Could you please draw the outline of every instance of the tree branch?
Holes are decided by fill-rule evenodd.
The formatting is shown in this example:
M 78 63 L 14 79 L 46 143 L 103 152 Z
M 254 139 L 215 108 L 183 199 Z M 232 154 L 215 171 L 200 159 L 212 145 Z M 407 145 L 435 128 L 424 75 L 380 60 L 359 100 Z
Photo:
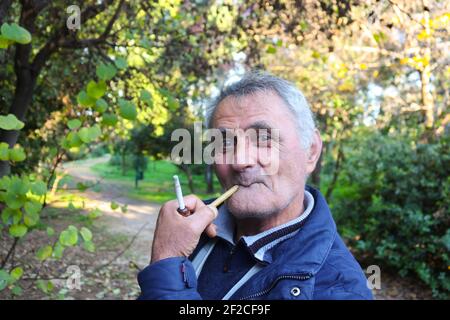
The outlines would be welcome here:
M 76 34 L 71 32 L 67 27 L 65 23 L 58 29 L 36 55 L 31 66 L 35 72 L 39 72 L 52 54 L 59 48 L 81 48 L 96 44 L 105 40 L 118 16 L 119 12 L 124 0 L 121 0 L 113 16 L 108 23 L 106 29 L 99 38 L 93 39 L 79 40 L 75 38 Z M 98 5 L 92 5 L 86 8 L 81 14 L 81 21 L 88 21 L 102 12 L 115 1 L 113 0 L 107 0 Z M 65 38 L 71 38 L 71 39 L 64 40 Z

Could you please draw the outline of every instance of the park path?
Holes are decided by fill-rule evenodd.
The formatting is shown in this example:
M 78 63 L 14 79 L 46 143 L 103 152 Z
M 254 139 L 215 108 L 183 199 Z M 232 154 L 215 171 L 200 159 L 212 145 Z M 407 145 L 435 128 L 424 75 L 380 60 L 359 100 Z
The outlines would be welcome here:
M 99 182 L 100 192 L 87 189 L 80 194 L 87 199 L 86 207 L 89 209 L 99 208 L 103 214 L 96 222 L 96 225 L 100 226 L 108 232 L 112 234 L 119 233 L 128 236 L 130 242 L 135 238 L 130 247 L 126 249 L 126 254 L 121 255 L 118 259 L 118 263 L 127 263 L 131 260 L 141 268 L 145 267 L 149 261 L 151 243 L 160 205 L 154 203 L 132 199 L 126 196 L 126 188 L 130 188 L 129 184 L 125 184 L 116 181 L 104 180 L 95 172 L 90 168 L 95 164 L 107 162 L 109 159 L 109 154 L 101 157 L 66 163 L 62 166 L 61 170 L 73 177 L 76 182 L 81 182 L 94 183 Z M 127 205 L 127 212 L 123 213 L 120 209 L 112 210 L 111 205 L 112 200 L 121 206 Z

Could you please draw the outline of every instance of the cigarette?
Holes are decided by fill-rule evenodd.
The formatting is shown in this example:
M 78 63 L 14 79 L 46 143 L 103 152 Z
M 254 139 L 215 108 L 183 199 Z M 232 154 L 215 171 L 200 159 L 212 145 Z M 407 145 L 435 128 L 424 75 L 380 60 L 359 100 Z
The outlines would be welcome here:
M 175 191 L 180 210 L 184 210 L 186 208 L 185 205 L 184 201 L 181 187 L 179 179 L 177 175 L 174 175 L 173 177 L 174 181 Z
M 223 194 L 220 196 L 209 205 L 210 206 L 217 207 L 230 197 L 237 191 L 239 187 L 238 185 L 235 185 L 232 187 Z

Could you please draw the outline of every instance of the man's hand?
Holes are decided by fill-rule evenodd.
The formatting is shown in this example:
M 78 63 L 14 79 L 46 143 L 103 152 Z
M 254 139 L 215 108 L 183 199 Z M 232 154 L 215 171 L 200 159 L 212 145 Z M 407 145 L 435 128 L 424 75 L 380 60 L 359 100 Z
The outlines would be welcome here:
M 201 234 L 205 231 L 209 237 L 216 237 L 216 227 L 212 222 L 217 216 L 218 212 L 216 208 L 205 205 L 199 198 L 194 195 L 187 195 L 184 199 L 185 204 L 192 214 L 186 218 L 177 212 L 178 205 L 177 201 L 173 200 L 167 202 L 161 207 L 158 218 L 152 246 L 151 263 L 170 257 L 178 257 L 183 256 L 187 257 L 193 252 L 197 245 Z

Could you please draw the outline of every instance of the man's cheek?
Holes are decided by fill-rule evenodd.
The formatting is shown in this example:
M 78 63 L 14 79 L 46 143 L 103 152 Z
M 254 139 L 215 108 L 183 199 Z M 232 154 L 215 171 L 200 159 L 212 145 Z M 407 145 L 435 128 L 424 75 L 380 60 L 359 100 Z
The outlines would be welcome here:
M 215 164 L 215 170 L 217 175 L 219 179 L 219 180 L 226 181 L 226 179 L 229 175 L 229 166 L 225 164 Z
M 279 148 L 274 147 L 272 148 L 260 148 L 258 151 L 258 160 L 260 165 L 264 168 L 263 173 L 264 175 L 268 175 L 269 176 L 278 174 L 278 172 L 280 168 L 280 152 Z

